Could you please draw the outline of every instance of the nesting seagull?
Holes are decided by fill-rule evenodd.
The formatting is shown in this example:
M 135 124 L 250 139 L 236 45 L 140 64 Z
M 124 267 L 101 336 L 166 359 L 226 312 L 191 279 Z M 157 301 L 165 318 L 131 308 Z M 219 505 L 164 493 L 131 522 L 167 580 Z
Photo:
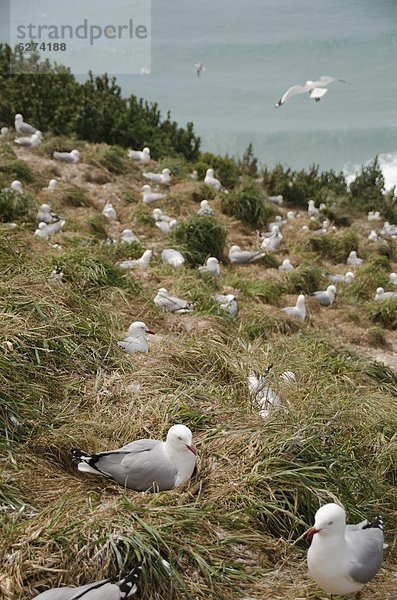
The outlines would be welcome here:
M 177 219 L 173 219 L 169 222 L 168 222 L 160 220 L 155 222 L 155 226 L 159 229 L 161 230 L 164 235 L 168 235 L 172 228 L 173 229 L 178 223 Z
M 197 181 L 198 179 L 198 172 L 197 170 L 193 170 L 193 171 L 190 175 L 190 177 L 192 180 Z
M 147 172 L 143 173 L 143 176 L 153 182 L 156 183 L 164 185 L 170 185 L 171 181 L 171 172 L 168 168 L 164 168 L 160 173 Z
M 162 491 L 172 489 L 187 482 L 190 478 L 195 467 L 197 451 L 193 444 L 191 431 L 187 426 L 177 424 L 170 428 L 165 442 L 152 439 L 140 439 L 130 443 L 117 450 L 92 454 L 76 449 L 72 449 L 72 455 L 75 460 L 80 460 L 78 470 L 111 478 L 124 487 L 138 491 Z
M 302 294 L 300 294 L 297 299 L 295 306 L 291 307 L 286 307 L 281 310 L 290 316 L 298 318 L 303 321 L 305 320 L 307 314 L 305 304 L 305 296 Z
M 209 257 L 206 261 L 205 265 L 201 266 L 198 267 L 198 271 L 201 273 L 209 273 L 215 276 L 220 276 L 221 273 L 220 266 L 218 259 L 215 257 Z
M 385 292 L 383 287 L 378 287 L 376 291 L 375 297 L 375 301 L 379 301 L 393 299 L 397 299 L 397 292 Z
M 0 138 L 3 138 L 7 136 L 9 132 L 9 131 L 8 127 L 2 127 L 0 130 Z
M 164 249 L 161 254 L 162 261 L 167 264 L 175 268 L 181 267 L 184 264 L 185 260 L 184 256 L 178 251 L 174 249 L 168 248 L 170 249 Z
M 89 600 L 126 600 L 134 595 L 137 590 L 137 583 L 142 567 L 138 565 L 122 579 L 120 581 L 112 583 L 111 579 L 106 579 L 86 585 L 73 588 L 67 587 L 53 588 L 42 593 L 35 597 L 35 600 L 72 600 L 76 599 Z
M 135 235 L 131 229 L 124 229 L 121 234 L 120 241 L 123 244 L 130 244 L 138 241 L 138 237 Z
M 56 160 L 70 164 L 76 164 L 80 159 L 80 154 L 78 150 L 74 149 L 70 152 L 60 152 L 54 151 L 53 154 L 53 158 Z
M 281 401 L 279 397 L 272 389 L 267 379 L 267 376 L 272 368 L 271 364 L 265 371 L 263 375 L 258 374 L 253 371 L 248 377 L 248 388 L 252 404 L 257 408 L 259 408 L 259 416 L 265 420 L 269 416 L 270 410 L 280 405 Z
M 279 248 L 283 238 L 283 236 L 280 232 L 278 225 L 274 225 L 272 232 L 270 236 L 265 238 L 264 239 L 261 245 L 262 249 L 268 252 L 276 252 Z
M 267 197 L 268 201 L 274 204 L 281 205 L 282 205 L 284 200 L 282 195 L 277 195 L 275 196 L 269 196 Z
M 346 261 L 346 264 L 353 266 L 361 266 L 363 263 L 363 259 L 362 259 L 357 256 L 357 252 L 353 250 L 354 251 L 351 251 Z
M 142 199 L 144 204 L 150 204 L 159 200 L 164 199 L 165 195 L 161 193 L 152 192 L 151 186 L 147 184 L 141 188 L 142 190 Z
M 37 214 L 37 221 L 38 223 L 42 223 L 49 224 L 53 222 L 55 218 L 54 216 L 51 212 L 50 206 L 47 204 L 42 204 L 39 209 L 38 213 Z
M 196 70 L 196 73 L 197 77 L 200 77 L 202 73 L 206 71 L 206 68 L 202 62 L 198 62 L 200 63 L 196 63 L 194 66 Z
M 150 150 L 148 147 L 144 147 L 142 151 L 140 151 L 128 149 L 128 157 L 135 161 L 140 163 L 142 164 L 146 164 L 151 161 L 150 160 L 151 158 L 150 154 Z
M 309 200 L 308 203 L 308 208 L 307 213 L 308 211 L 308 216 L 318 218 L 319 216 L 319 209 L 315 207 L 315 203 L 314 200 Z
M 200 207 L 197 212 L 198 215 L 203 216 L 208 215 L 212 215 L 214 211 L 213 210 L 213 209 L 209 204 L 208 200 L 204 200 L 200 202 Z
M 161 221 L 170 223 L 173 219 L 173 218 L 167 215 L 159 208 L 154 208 L 152 212 L 152 216 L 155 221 Z
M 262 251 L 258 251 L 254 252 L 250 251 L 242 251 L 238 245 L 233 245 L 230 249 L 228 254 L 229 260 L 231 264 L 246 264 L 254 262 L 264 257 L 265 253 Z
M 51 179 L 47 187 L 43 188 L 43 191 L 51 191 L 51 192 L 56 190 L 58 185 L 58 181 L 55 179 Z
M 138 352 L 148 353 L 148 346 L 147 335 L 149 334 L 154 335 L 154 332 L 147 327 L 145 323 L 137 321 L 132 323 L 129 328 L 127 333 L 127 337 L 123 340 L 118 342 L 118 346 L 124 349 L 127 353 L 132 354 Z
M 128 270 L 132 268 L 141 268 L 145 269 L 148 268 L 153 254 L 153 250 L 146 250 L 140 258 L 131 260 L 126 260 L 120 263 L 119 262 L 119 267 L 123 270 Z
M 336 287 L 332 284 L 327 287 L 326 291 L 317 291 L 311 294 L 311 295 L 320 305 L 325 306 L 332 306 L 335 298 L 336 292 Z
M 350 284 L 354 282 L 355 276 L 353 272 L 349 271 L 345 274 L 340 274 L 328 275 L 328 279 L 333 283 L 341 283 Z
M 10 189 L 6 191 L 10 191 L 16 193 L 23 193 L 23 188 L 22 183 L 18 180 L 13 180 L 10 186 Z
M 110 220 L 117 220 L 117 214 L 111 202 L 107 202 L 104 207 L 102 211 L 102 215 L 106 218 Z
M 34 233 L 34 237 L 36 237 L 40 239 L 44 239 L 49 237 L 54 234 L 60 232 L 63 228 L 66 222 L 64 219 L 60 219 L 50 224 L 46 224 L 44 221 L 39 223 L 37 228 Z
M 389 279 L 390 283 L 394 284 L 392 285 L 397 285 L 397 273 L 392 272 L 391 274 L 390 272 Z
M 168 312 L 178 314 L 184 314 L 189 313 L 193 311 L 194 305 L 190 302 L 188 302 L 177 297 L 170 296 L 165 288 L 160 288 L 157 293 L 154 299 L 154 302 L 156 306 Z
M 314 526 L 308 530 L 307 535 L 312 541 L 307 555 L 308 571 L 310 577 L 326 592 L 331 594 L 331 600 L 334 594 L 343 595 L 354 593 L 357 600 L 361 597 L 361 590 L 378 572 L 382 563 L 384 543 L 383 520 L 378 515 L 371 524 L 365 521 L 355 525 L 346 525 L 346 517 L 344 509 L 335 503 L 330 503 L 323 506 L 316 512 Z
M 291 259 L 285 258 L 287 259 L 284 259 L 282 264 L 278 267 L 278 270 L 282 271 L 286 271 L 291 270 L 294 268 L 290 260 Z
M 219 294 L 214 296 L 214 298 L 219 305 L 220 309 L 230 314 L 234 319 L 238 314 L 239 308 L 236 296 L 232 294 L 227 294 L 225 295 Z
M 303 93 L 310 93 L 310 97 L 314 99 L 317 103 L 326 94 L 328 90 L 325 86 L 333 82 L 338 81 L 344 83 L 347 81 L 328 76 L 322 76 L 316 81 L 312 81 L 308 80 L 304 85 L 295 85 L 289 88 L 283 95 L 275 106 L 277 108 L 284 104 L 286 101 L 296 95 Z
M 19 133 L 31 135 L 36 133 L 37 129 L 28 123 L 24 121 L 23 117 L 21 114 L 17 114 L 16 113 L 14 122 L 15 130 Z
M 35 147 L 41 144 L 41 137 L 40 132 L 35 132 L 32 136 L 28 137 L 25 137 L 15 138 L 14 143 L 21 146 L 26 147 Z
M 214 177 L 214 171 L 212 168 L 208 168 L 204 179 L 204 183 L 217 191 L 219 191 L 223 189 L 223 187 L 220 181 Z

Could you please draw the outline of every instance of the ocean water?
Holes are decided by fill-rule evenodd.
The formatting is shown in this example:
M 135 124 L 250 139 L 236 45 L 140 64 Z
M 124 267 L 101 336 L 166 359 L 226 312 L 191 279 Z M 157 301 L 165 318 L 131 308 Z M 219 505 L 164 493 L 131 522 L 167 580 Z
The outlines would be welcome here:
M 164 113 L 170 108 L 173 117 L 181 124 L 192 121 L 202 140 L 202 149 L 233 155 L 241 154 L 251 141 L 261 163 L 274 164 L 278 162 L 295 167 L 305 167 L 314 162 L 325 168 L 344 168 L 349 172 L 379 154 L 387 172 L 388 183 L 397 182 L 397 0 L 239 0 L 152 0 L 152 72 L 150 76 L 124 76 L 119 79 L 124 94 L 133 94 L 158 103 Z M 274 105 L 285 90 L 294 84 L 316 79 L 322 75 L 330 75 L 347 80 L 349 84 L 331 83 L 328 94 L 318 104 L 304 94 L 294 98 L 277 110 Z M 112 7 L 114 20 L 124 15 L 117 13 L 128 0 L 120 0 Z M 196 77 L 194 66 L 200 60 L 207 69 L 200 79 Z M 59 4 L 60 13 L 68 9 Z

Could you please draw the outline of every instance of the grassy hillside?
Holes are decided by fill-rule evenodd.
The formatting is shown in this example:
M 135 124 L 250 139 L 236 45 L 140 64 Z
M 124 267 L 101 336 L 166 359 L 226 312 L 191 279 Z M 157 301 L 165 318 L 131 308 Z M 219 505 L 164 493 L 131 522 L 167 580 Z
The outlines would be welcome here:
M 0 143 L 0 189 L 19 178 L 24 186 L 23 196 L 0 193 L 1 348 L 0 365 L 2 389 L 0 446 L 3 457 L 0 483 L 2 572 L 0 588 L 6 600 L 26 599 L 54 585 L 77 585 L 117 573 L 143 559 L 145 563 L 139 597 L 146 599 L 320 598 L 325 597 L 306 576 L 304 532 L 320 504 L 337 499 L 344 504 L 351 520 L 383 513 L 388 545 L 382 570 L 366 591 L 375 600 L 395 598 L 397 376 L 395 363 L 397 302 L 375 303 L 372 298 L 379 284 L 391 290 L 387 275 L 397 269 L 394 243 L 369 243 L 366 238 L 372 226 L 363 215 L 368 208 L 394 212 L 394 194 L 384 197 L 377 164 L 365 170 L 349 192 L 339 174 L 293 173 L 280 167 L 263 173 L 263 184 L 255 183 L 256 168 L 248 154 L 241 162 L 202 154 L 195 163 L 164 155 L 150 170 L 170 166 L 174 181 L 166 199 L 155 204 L 182 223 L 173 238 L 167 240 L 153 224 L 151 210 L 141 202 L 142 172 L 119 147 L 45 136 L 43 145 L 32 150 L 13 149 L 11 135 Z M 178 422 L 190 426 L 199 450 L 198 468 L 188 487 L 156 495 L 125 490 L 107 480 L 78 473 L 69 453 L 73 446 L 95 451 L 118 447 L 139 437 L 164 437 L 169 426 Z M 351 286 L 339 286 L 335 305 L 327 310 L 309 298 L 306 324 L 285 316 L 280 307 L 291 305 L 300 291 L 308 293 L 328 285 L 324 273 L 346 272 L 345 259 L 354 248 L 365 261 Z M 263 224 L 292 208 L 302 215 L 284 225 L 281 251 L 249 266 L 231 266 L 225 258 L 231 244 L 257 249 L 255 214 Z M 252 369 L 263 372 L 272 363 L 270 379 L 283 404 L 265 421 L 259 417 L 248 396 L 247 377 Z M 156 333 L 148 355 L 127 356 L 116 344 L 133 320 L 144 320 Z M 49 242 L 33 238 L 36 208 L 45 201 L 67 221 L 63 232 Z M 165 315 L 152 301 L 159 286 L 197 304 L 192 315 Z M 325 213 L 338 225 L 338 230 L 322 236 L 301 226 L 316 227 L 302 210 L 309 198 L 328 204 Z M 202 174 L 211 163 L 231 194 L 216 194 L 188 176 L 194 167 Z M 194 265 L 215 249 L 224 260 L 220 279 L 200 276 Z M 212 294 L 232 291 L 239 297 L 240 313 L 236 320 L 226 317 L 212 300 Z M 121 259 L 138 257 L 146 247 L 155 250 L 149 270 L 124 273 L 116 266 Z M 184 249 L 189 259 L 185 267 L 176 271 L 160 262 L 160 251 L 170 245 Z M 82 160 L 78 165 L 61 165 L 50 158 L 53 148 L 80 148 Z M 106 242 L 129 226 L 140 239 L 130 247 Z M 206 197 L 217 212 L 212 219 L 191 218 Z M 116 209 L 120 222 L 108 222 L 100 213 L 109 199 Z M 285 194 L 286 207 L 276 209 L 265 200 L 267 194 Z M 57 263 L 64 269 L 63 283 L 50 282 L 49 275 Z M 276 268 L 287 255 L 297 269 L 285 275 Z M 42 190 L 52 176 L 60 181 L 54 194 Z M 279 377 L 286 369 L 295 372 L 296 382 L 284 382 Z M 171 576 L 165 570 L 160 557 L 171 563 Z

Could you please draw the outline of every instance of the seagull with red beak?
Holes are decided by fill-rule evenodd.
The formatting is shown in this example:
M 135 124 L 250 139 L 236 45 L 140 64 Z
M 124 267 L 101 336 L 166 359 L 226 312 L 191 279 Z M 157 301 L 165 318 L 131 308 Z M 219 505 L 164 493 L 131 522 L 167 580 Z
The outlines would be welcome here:
M 356 600 L 361 597 L 361 589 L 374 577 L 381 567 L 384 546 L 383 539 L 383 522 L 381 517 L 376 517 L 372 524 L 365 521 L 356 525 L 346 525 L 346 517 L 344 509 L 335 503 L 330 503 L 321 507 L 316 513 L 314 526 L 308 530 L 307 537 L 312 540 L 307 557 L 309 576 L 316 582 L 318 586 L 331 595 L 331 600 L 333 600 L 333 594 L 344 595 L 355 593 Z
M 104 476 L 112 479 L 124 487 L 138 491 L 162 491 L 172 489 L 187 482 L 192 475 L 196 462 L 197 451 L 193 444 L 191 430 L 184 425 L 176 424 L 169 429 L 165 442 L 152 439 L 140 439 L 126 445 L 119 449 L 92 454 L 87 453 L 79 449 L 72 449 L 72 455 L 75 460 L 79 460 L 78 469 L 80 471 Z
M 118 345 L 126 351 L 127 353 L 132 354 L 138 352 L 148 353 L 148 345 L 147 334 L 154 335 L 154 332 L 147 327 L 145 323 L 137 321 L 131 324 L 128 330 L 127 337 L 121 341 L 118 342 Z

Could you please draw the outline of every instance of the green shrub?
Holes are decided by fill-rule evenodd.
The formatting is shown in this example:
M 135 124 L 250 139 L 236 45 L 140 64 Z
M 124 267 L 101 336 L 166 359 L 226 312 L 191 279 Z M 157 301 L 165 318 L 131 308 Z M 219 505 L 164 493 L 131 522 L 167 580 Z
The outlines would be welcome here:
M 170 240 L 175 242 L 185 254 L 190 263 L 195 266 L 203 263 L 207 257 L 212 256 L 221 259 L 223 255 L 223 251 L 226 238 L 226 228 L 212 216 L 208 215 L 203 216 L 193 215 L 181 223 L 173 229 Z
M 236 185 L 239 179 L 238 167 L 235 161 L 228 156 L 220 156 L 209 153 L 202 153 L 198 162 L 193 165 L 193 168 L 198 171 L 199 178 L 204 179 L 207 168 L 213 168 L 215 177 L 220 180 L 220 181 L 225 188 L 230 189 Z
M 127 173 L 138 173 L 139 170 L 135 163 L 129 159 L 125 150 L 118 146 L 110 146 L 106 144 L 93 144 L 86 149 L 84 157 L 86 162 L 93 165 L 107 169 L 109 172 L 117 175 Z
M 90 201 L 84 190 L 74 185 L 70 185 L 65 188 L 56 192 L 56 198 L 63 206 L 78 207 L 87 207 L 91 205 Z
M 199 203 L 203 200 L 208 200 L 212 199 L 217 195 L 214 189 L 210 187 L 203 183 L 198 183 L 194 188 L 192 192 L 191 197 L 193 201 Z
M 246 296 L 250 298 L 259 298 L 263 303 L 278 304 L 282 294 L 285 293 L 285 285 L 280 282 L 265 280 L 250 281 L 245 279 L 243 279 L 236 275 L 227 281 L 230 286 L 239 290 Z
M 306 264 L 302 264 L 287 274 L 287 283 L 290 293 L 311 293 L 320 289 L 323 279 L 322 270 L 318 267 Z
M 26 221 L 33 221 L 35 216 L 36 208 L 35 202 L 31 196 L 24 193 L 20 193 L 0 191 L 0 221 L 5 222 L 9 222 L 21 220 Z
M 71 152 L 74 148 L 80 151 L 84 148 L 86 144 L 82 141 L 73 136 L 59 135 L 61 136 L 52 136 L 48 139 L 44 139 L 44 141 L 39 145 L 37 150 L 39 154 L 47 155 L 52 157 L 54 151 L 61 152 Z
M 318 254 L 323 258 L 331 260 L 336 263 L 345 263 L 349 255 L 352 250 L 357 250 L 358 246 L 358 237 L 356 231 L 348 231 L 342 235 L 331 236 L 327 234 L 315 236 L 309 239 L 309 243 L 310 249 Z
M 19 160 L 10 146 L 6 145 L 2 145 L 0 148 L 0 190 L 4 187 L 9 187 L 13 180 L 19 180 L 26 183 L 31 183 L 34 179 L 33 174 L 25 161 Z
M 345 294 L 347 298 L 357 300 L 372 300 L 375 294 L 375 290 L 379 287 L 386 288 L 389 280 L 390 266 L 390 262 L 386 257 L 378 256 L 363 264 L 361 268 L 357 272 L 354 282 L 346 289 Z
M 373 302 L 370 307 L 370 316 L 372 321 L 379 324 L 384 327 L 391 330 L 397 329 L 397 300 L 393 299 Z
M 270 221 L 277 213 L 273 205 L 266 201 L 264 192 L 256 183 L 248 179 L 246 179 L 229 194 L 222 197 L 222 212 L 228 215 L 232 215 L 247 225 L 258 228 L 262 227 Z

